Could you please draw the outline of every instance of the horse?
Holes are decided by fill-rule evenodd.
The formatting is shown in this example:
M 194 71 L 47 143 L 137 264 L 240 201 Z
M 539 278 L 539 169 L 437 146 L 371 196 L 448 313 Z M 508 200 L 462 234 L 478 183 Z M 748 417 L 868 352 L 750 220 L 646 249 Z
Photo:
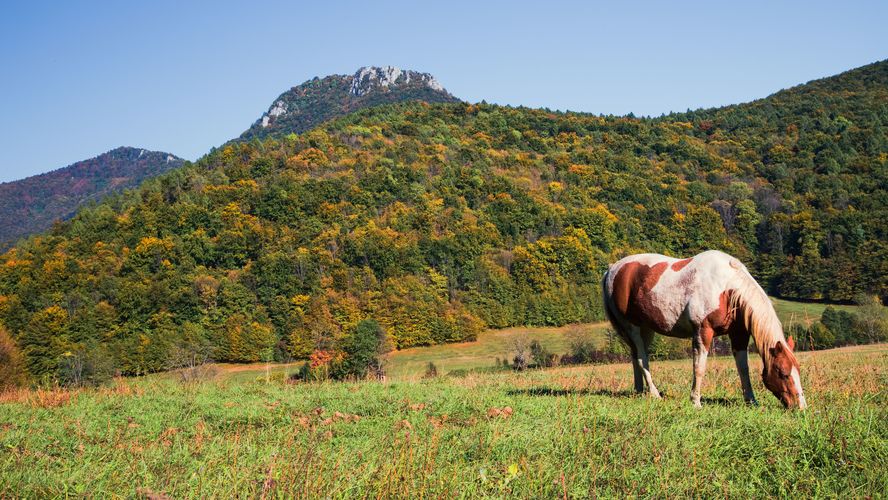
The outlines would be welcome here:
M 749 404 L 757 404 L 749 376 L 747 349 L 751 336 L 763 362 L 762 377 L 764 384 L 786 408 L 805 409 L 806 403 L 799 376 L 799 364 L 793 353 L 794 345 L 792 338 L 786 339 L 779 319 L 767 295 L 739 260 L 723 252 L 710 250 L 689 258 L 679 259 L 657 254 L 639 254 L 626 257 L 610 266 L 602 280 L 604 310 L 613 328 L 632 351 L 635 391 L 642 394 L 646 385 L 650 397 L 661 398 L 650 373 L 648 353 L 655 332 L 666 336 L 691 339 L 693 352 L 693 378 L 690 397 L 694 407 L 701 407 L 700 392 L 712 341 L 715 336 L 728 335 L 739 376 L 745 401 Z

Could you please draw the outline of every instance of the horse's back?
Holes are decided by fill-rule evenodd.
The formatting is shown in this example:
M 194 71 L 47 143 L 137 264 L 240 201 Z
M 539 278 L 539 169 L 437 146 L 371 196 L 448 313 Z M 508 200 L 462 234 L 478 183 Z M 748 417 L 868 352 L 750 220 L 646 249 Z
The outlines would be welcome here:
M 625 321 L 640 327 L 649 328 L 664 334 L 676 336 L 689 336 L 694 328 L 710 312 L 719 306 L 721 295 L 725 287 L 742 267 L 738 260 L 725 253 L 717 251 L 707 251 L 690 258 L 680 259 L 658 254 L 639 254 L 629 256 L 611 265 L 604 279 L 605 308 L 620 321 Z

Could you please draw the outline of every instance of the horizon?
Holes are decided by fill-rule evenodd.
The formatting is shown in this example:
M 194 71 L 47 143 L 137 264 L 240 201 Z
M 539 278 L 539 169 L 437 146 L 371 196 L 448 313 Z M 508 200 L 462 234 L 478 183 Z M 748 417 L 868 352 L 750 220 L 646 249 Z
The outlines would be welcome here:
M 281 93 L 314 77 L 353 73 L 361 66 L 393 66 L 432 74 L 451 94 L 465 101 L 608 115 L 652 116 L 748 102 L 809 81 L 827 77 L 886 59 L 888 43 L 879 22 L 888 12 L 888 6 L 870 1 L 835 9 L 831 4 L 717 6 L 689 3 L 690 10 L 658 5 L 604 7 L 566 2 L 544 9 L 496 4 L 439 12 L 403 3 L 377 7 L 356 3 L 341 9 L 314 5 L 303 7 L 265 2 L 262 6 L 214 5 L 214 12 L 165 2 L 149 6 L 121 6 L 101 3 L 82 8 L 60 4 L 49 10 L 31 5 L 6 7 L 1 31 L 0 63 L 17 70 L 0 84 L 0 90 L 10 101 L 0 121 L 0 182 L 9 182 L 61 168 L 123 146 L 166 152 L 192 161 L 246 130 Z M 399 29 L 381 30 L 380 18 Z M 439 20 L 432 26 L 425 25 L 431 15 Z M 401 43 L 406 36 L 423 43 Z

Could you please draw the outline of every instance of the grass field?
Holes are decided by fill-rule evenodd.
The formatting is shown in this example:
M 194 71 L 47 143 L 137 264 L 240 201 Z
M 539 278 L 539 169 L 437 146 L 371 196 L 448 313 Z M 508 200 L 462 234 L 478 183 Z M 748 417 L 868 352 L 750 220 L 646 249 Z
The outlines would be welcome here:
M 760 408 L 742 405 L 732 360 L 726 357 L 712 358 L 704 387 L 704 409 L 696 410 L 689 404 L 690 361 L 654 363 L 653 372 L 666 399 L 659 401 L 630 395 L 631 369 L 628 364 L 480 374 L 417 381 L 287 384 L 276 374 L 267 382 L 262 368 L 238 367 L 206 381 L 182 384 L 169 375 L 119 380 L 112 387 L 74 391 L 20 391 L 0 397 L 0 497 L 90 496 L 161 497 L 437 497 L 744 496 L 883 496 L 888 489 L 885 459 L 888 454 L 888 345 L 878 345 L 799 354 L 809 408 L 806 412 L 785 412 L 756 379 Z M 750 369 L 761 370 L 757 358 Z

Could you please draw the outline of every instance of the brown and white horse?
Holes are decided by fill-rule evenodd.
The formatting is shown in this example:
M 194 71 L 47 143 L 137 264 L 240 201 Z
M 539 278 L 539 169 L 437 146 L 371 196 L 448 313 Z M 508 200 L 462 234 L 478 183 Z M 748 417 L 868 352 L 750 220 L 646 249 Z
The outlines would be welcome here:
M 636 392 L 642 393 L 646 384 L 651 396 L 660 397 L 649 368 L 648 351 L 655 332 L 672 337 L 693 339 L 693 377 L 691 400 L 695 406 L 700 406 L 700 391 L 713 336 L 729 335 L 745 401 L 756 404 L 749 376 L 747 349 L 751 335 L 762 358 L 764 385 L 788 408 L 805 408 L 806 404 L 799 377 L 799 365 L 793 353 L 793 341 L 784 337 L 782 326 L 768 297 L 741 262 L 730 255 L 717 251 L 706 251 L 692 258 L 677 259 L 657 254 L 641 254 L 629 256 L 610 266 L 603 279 L 603 295 L 607 316 L 616 331 L 632 351 Z

